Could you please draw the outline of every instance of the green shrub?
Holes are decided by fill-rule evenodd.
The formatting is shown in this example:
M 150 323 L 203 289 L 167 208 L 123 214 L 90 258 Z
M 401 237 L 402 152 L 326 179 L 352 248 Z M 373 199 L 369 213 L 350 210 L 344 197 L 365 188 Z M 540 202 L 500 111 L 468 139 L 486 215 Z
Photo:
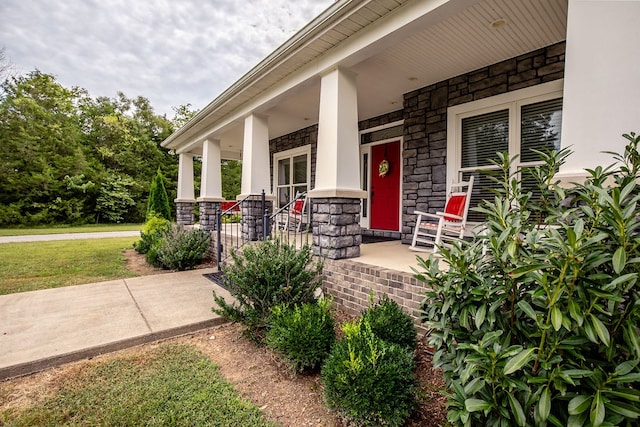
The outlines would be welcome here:
M 235 298 L 238 304 L 229 304 L 221 297 L 213 294 L 217 307 L 212 308 L 214 312 L 235 322 L 239 322 L 247 326 L 249 335 L 256 340 L 261 340 L 264 336 L 267 321 L 273 307 L 280 305 L 291 306 L 315 301 L 314 294 L 321 284 L 322 262 L 313 262 L 311 249 L 307 244 L 299 250 L 276 239 L 248 246 L 240 253 L 232 253 L 232 261 L 223 267 L 223 274 L 224 285 Z
M 406 348 L 411 351 L 414 351 L 417 341 L 417 331 L 411 317 L 394 301 L 385 296 L 380 301 L 363 312 L 362 316 L 365 322 L 369 324 L 373 333 L 380 338 L 390 343 L 397 344 Z
M 181 226 L 173 226 L 163 234 L 163 236 L 161 240 L 152 246 L 151 250 L 146 255 L 156 252 L 159 263 L 165 268 L 182 271 L 183 270 L 190 269 L 201 263 L 209 247 L 211 235 L 210 232 L 196 229 L 186 229 Z
M 146 219 L 156 216 L 170 220 L 171 220 L 171 210 L 169 201 L 164 182 L 164 178 L 161 171 L 159 167 L 150 187 L 149 197 L 146 212 Z
M 221 221 L 222 219 L 222 223 L 240 223 L 242 219 L 242 217 L 240 213 L 232 213 L 234 214 L 222 216 Z
M 154 215 L 152 215 L 145 223 L 141 232 L 141 239 L 133 244 L 134 248 L 138 253 L 145 254 L 149 251 L 155 242 L 161 239 L 163 234 L 170 228 L 170 223 L 167 219 Z
M 324 397 L 327 405 L 350 425 L 375 425 L 402 426 L 410 415 L 415 403 L 415 392 L 416 380 L 414 374 L 414 354 L 403 347 L 385 341 L 376 336 L 367 322 L 362 319 L 354 323 L 344 324 L 345 339 L 336 343 L 323 366 L 321 375 L 324 388 Z
M 269 327 L 266 338 L 267 345 L 283 356 L 295 371 L 300 372 L 318 369 L 329 353 L 335 339 L 334 323 L 330 313 L 332 299 L 320 299 L 315 303 L 306 303 L 294 307 L 278 306 L 273 309 Z
M 485 203 L 477 210 L 487 215 L 484 233 L 472 243 L 462 243 L 442 250 L 442 256 L 450 268 L 443 273 L 432 260 L 419 262 L 424 272 L 418 275 L 429 287 L 423 306 L 424 322 L 435 329 L 429 343 L 435 347 L 434 365 L 443 369 L 448 389 L 448 420 L 455 425 L 547 425 L 564 426 L 637 425 L 640 414 L 640 337 L 638 327 L 640 319 L 640 295 L 637 284 L 640 273 L 640 223 L 638 215 L 640 188 L 636 182 L 640 171 L 639 137 L 631 133 L 623 155 L 615 155 L 619 169 L 599 167 L 589 171 L 586 183 L 560 189 L 553 177 L 568 154 L 566 150 L 544 154 L 544 164 L 533 169 L 529 191 L 523 191 L 515 175 L 510 175 L 510 161 L 506 154 L 496 163 L 504 178 L 497 180 L 503 186 L 493 201 Z

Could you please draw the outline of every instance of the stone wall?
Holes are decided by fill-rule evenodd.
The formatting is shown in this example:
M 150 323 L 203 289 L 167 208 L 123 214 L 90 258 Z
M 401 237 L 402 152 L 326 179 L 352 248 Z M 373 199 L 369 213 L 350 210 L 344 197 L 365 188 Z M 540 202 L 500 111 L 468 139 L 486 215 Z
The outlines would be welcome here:
M 446 198 L 447 109 L 453 106 L 563 78 L 565 43 L 561 42 L 493 65 L 422 88 L 404 95 L 404 118 L 403 177 L 402 200 L 403 207 L 402 230 L 402 243 L 410 243 L 416 219 L 413 211 L 418 210 L 432 212 L 443 209 Z
M 199 223 L 201 229 L 210 231 L 216 229 L 216 211 L 220 208 L 221 204 L 220 202 L 216 202 L 201 201 L 199 204 Z
M 181 225 L 193 225 L 195 220 L 194 213 L 194 208 L 195 202 L 176 202 L 176 222 Z
M 243 241 L 255 241 L 263 239 L 263 230 L 264 216 L 265 214 L 270 216 L 273 212 L 273 202 L 270 200 L 265 201 L 264 210 L 263 208 L 262 201 L 260 196 L 252 196 L 242 201 L 241 206 L 241 234 Z
M 360 213 L 361 199 L 339 198 L 316 198 L 312 206 L 312 221 L 313 247 L 314 255 L 318 255 L 332 259 L 339 259 L 359 257 L 361 240 Z

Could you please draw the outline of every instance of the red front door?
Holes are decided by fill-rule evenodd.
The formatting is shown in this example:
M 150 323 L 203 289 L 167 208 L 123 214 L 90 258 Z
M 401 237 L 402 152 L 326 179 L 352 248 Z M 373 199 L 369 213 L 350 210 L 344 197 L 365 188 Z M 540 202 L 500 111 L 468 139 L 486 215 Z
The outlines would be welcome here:
M 399 231 L 400 191 L 400 141 L 394 141 L 389 143 L 372 146 L 371 151 L 371 156 L 372 162 L 371 175 L 370 204 L 371 208 L 370 217 L 370 228 L 373 229 Z

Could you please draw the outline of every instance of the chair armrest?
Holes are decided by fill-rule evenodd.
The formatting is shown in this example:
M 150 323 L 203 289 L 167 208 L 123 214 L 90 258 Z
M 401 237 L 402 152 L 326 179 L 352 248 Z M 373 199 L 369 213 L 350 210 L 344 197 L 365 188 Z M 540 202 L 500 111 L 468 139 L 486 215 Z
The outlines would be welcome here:
M 427 217 L 435 219 L 439 219 L 440 217 L 440 216 L 436 214 L 419 211 L 414 211 L 414 214 L 424 217 Z
M 455 220 L 461 221 L 463 218 L 463 217 L 456 215 L 452 214 L 448 214 L 444 212 L 436 212 L 436 215 L 439 217 L 443 217 L 448 220 L 454 219 Z
M 431 213 L 428 213 L 420 211 L 414 211 L 414 214 L 421 215 L 421 216 L 439 220 L 439 219 L 443 218 L 447 220 L 457 220 L 461 221 L 463 218 L 459 216 L 451 214 L 447 214 L 443 212 L 436 212 L 435 214 Z

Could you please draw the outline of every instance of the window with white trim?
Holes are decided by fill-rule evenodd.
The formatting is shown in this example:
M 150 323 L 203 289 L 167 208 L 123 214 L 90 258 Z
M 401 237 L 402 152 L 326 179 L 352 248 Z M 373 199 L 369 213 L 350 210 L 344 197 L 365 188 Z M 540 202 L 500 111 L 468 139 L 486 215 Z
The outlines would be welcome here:
M 498 168 L 490 162 L 497 159 L 496 153 L 508 151 L 510 157 L 518 156 L 512 165 L 513 173 L 541 164 L 540 155 L 534 151 L 557 150 L 561 148 L 560 142 L 562 118 L 562 81 L 558 81 L 513 92 L 450 108 L 448 120 L 449 131 L 448 140 L 448 173 L 453 181 L 467 180 L 471 174 L 475 177 L 471 206 L 477 206 L 481 200 L 494 198 L 491 189 L 497 186 L 485 175 L 477 171 Z M 482 214 L 470 210 L 469 221 L 483 221 Z M 532 185 L 531 181 L 527 181 L 526 174 L 521 173 L 520 178 L 523 186 Z
M 311 169 L 310 165 L 311 151 L 311 145 L 297 148 L 273 154 L 273 158 L 274 188 L 277 199 L 277 205 L 279 208 L 285 206 L 299 194 L 309 190 L 310 174 Z

